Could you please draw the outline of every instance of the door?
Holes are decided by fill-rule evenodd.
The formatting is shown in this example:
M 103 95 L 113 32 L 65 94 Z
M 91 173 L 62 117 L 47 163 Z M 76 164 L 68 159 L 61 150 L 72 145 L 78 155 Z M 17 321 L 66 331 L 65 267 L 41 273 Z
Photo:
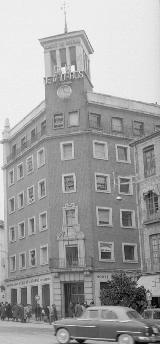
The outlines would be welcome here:
M 13 304 L 17 304 L 17 289 L 13 288 L 11 290 L 11 302 L 12 306 Z
M 46 285 L 42 285 L 42 303 L 43 307 L 51 305 L 50 304 L 50 288 L 49 284 L 44 284 Z
M 24 307 L 25 306 L 27 305 L 27 287 L 23 287 L 25 288 L 21 288 L 21 303 Z
M 71 267 L 78 266 L 78 247 L 76 246 L 66 246 L 66 265 L 67 267 Z
M 83 338 L 83 337 L 87 338 L 98 339 L 99 337 L 99 310 L 97 309 L 90 309 L 88 308 L 86 312 L 79 318 L 78 319 L 78 327 L 75 323 L 75 326 L 72 326 L 72 335 L 76 337 L 77 338 Z
M 64 283 L 64 294 L 65 312 L 65 316 L 68 317 L 69 315 L 69 305 L 71 301 L 74 306 L 79 301 L 80 303 L 84 303 L 84 282 L 76 282 L 74 283 Z
M 35 296 L 38 295 L 38 286 L 32 286 L 31 289 L 31 303 L 33 311 L 35 311 L 36 305 L 37 303 L 35 299 Z
M 117 316 L 115 312 L 111 310 L 102 309 L 100 312 L 99 332 L 99 338 L 107 340 L 110 340 L 114 341 L 116 338 L 116 334 L 118 329 L 120 325 L 120 323 Z

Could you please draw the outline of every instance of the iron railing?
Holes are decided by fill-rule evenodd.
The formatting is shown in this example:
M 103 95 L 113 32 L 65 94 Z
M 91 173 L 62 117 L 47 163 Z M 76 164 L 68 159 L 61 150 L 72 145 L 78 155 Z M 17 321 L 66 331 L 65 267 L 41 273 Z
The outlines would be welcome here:
M 75 258 L 60 259 L 54 258 L 50 258 L 49 261 L 49 265 L 50 269 L 62 270 L 85 269 L 92 269 L 93 267 L 93 259 L 92 257 L 84 258 L 79 258 L 73 257 Z

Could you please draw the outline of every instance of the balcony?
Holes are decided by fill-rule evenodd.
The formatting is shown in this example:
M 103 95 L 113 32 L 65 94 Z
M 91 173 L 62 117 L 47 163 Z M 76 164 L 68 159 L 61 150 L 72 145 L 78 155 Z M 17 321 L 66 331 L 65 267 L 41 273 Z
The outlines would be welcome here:
M 149 212 L 145 211 L 143 215 L 143 222 L 145 225 L 156 222 L 160 222 L 160 210 L 157 211 L 151 212 Z
M 14 147 L 14 151 L 9 155 L 8 155 L 7 159 L 7 163 L 8 163 L 13 160 L 27 149 L 29 148 L 43 137 L 47 134 L 47 131 L 43 129 L 44 130 L 40 130 L 42 131 L 35 134 L 37 135 L 34 136 L 34 140 L 33 138 L 30 140 L 25 141 L 21 146 L 15 149 L 15 145 Z
M 50 258 L 49 261 L 49 268 L 53 271 L 57 272 L 74 271 L 84 271 L 93 270 L 93 258 L 91 257 L 85 258 L 81 258 L 73 257 L 69 259 L 65 259 Z
M 160 257 L 158 257 L 156 261 L 151 260 L 150 258 L 146 259 L 145 260 L 144 265 L 143 272 L 148 273 L 159 273 L 160 271 Z

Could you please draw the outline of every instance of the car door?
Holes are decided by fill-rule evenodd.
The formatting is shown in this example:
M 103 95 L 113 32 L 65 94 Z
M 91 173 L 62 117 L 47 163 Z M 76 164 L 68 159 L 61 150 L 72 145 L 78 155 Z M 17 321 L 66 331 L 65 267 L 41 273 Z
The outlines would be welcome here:
M 116 313 L 114 311 L 110 310 L 102 309 L 100 314 L 99 329 L 99 337 L 100 339 L 111 340 L 115 340 L 117 332 L 117 330 L 120 326 L 120 323 Z
M 77 318 L 74 328 L 72 326 L 72 336 L 76 338 L 98 338 L 99 331 L 98 329 L 99 317 L 99 313 L 98 309 L 93 310 L 95 309 L 90 310 L 88 309 L 84 314 L 84 315 L 79 318 Z

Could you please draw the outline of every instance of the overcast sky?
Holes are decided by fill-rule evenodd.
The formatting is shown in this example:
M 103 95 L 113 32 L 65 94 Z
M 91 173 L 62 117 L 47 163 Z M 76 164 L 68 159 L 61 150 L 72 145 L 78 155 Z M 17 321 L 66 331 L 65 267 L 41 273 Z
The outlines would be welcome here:
M 67 13 L 68 31 L 85 30 L 94 49 L 94 53 L 91 57 L 91 74 L 95 92 L 103 93 L 147 102 L 160 103 L 160 4 L 158 0 L 69 0 Z M 1 84 L 0 103 L 0 127 L 2 132 L 5 118 L 9 118 L 12 127 L 44 99 L 44 87 L 43 83 L 44 69 L 43 50 L 39 43 L 38 38 L 64 33 L 64 16 L 61 8 L 62 0 L 0 0 L 0 30 L 1 34 L 0 45 L 0 80 Z M 2 172 L 0 172 L 0 219 L 3 219 L 3 195 Z M 2 167 L 2 145 L 0 151 L 0 164 Z

